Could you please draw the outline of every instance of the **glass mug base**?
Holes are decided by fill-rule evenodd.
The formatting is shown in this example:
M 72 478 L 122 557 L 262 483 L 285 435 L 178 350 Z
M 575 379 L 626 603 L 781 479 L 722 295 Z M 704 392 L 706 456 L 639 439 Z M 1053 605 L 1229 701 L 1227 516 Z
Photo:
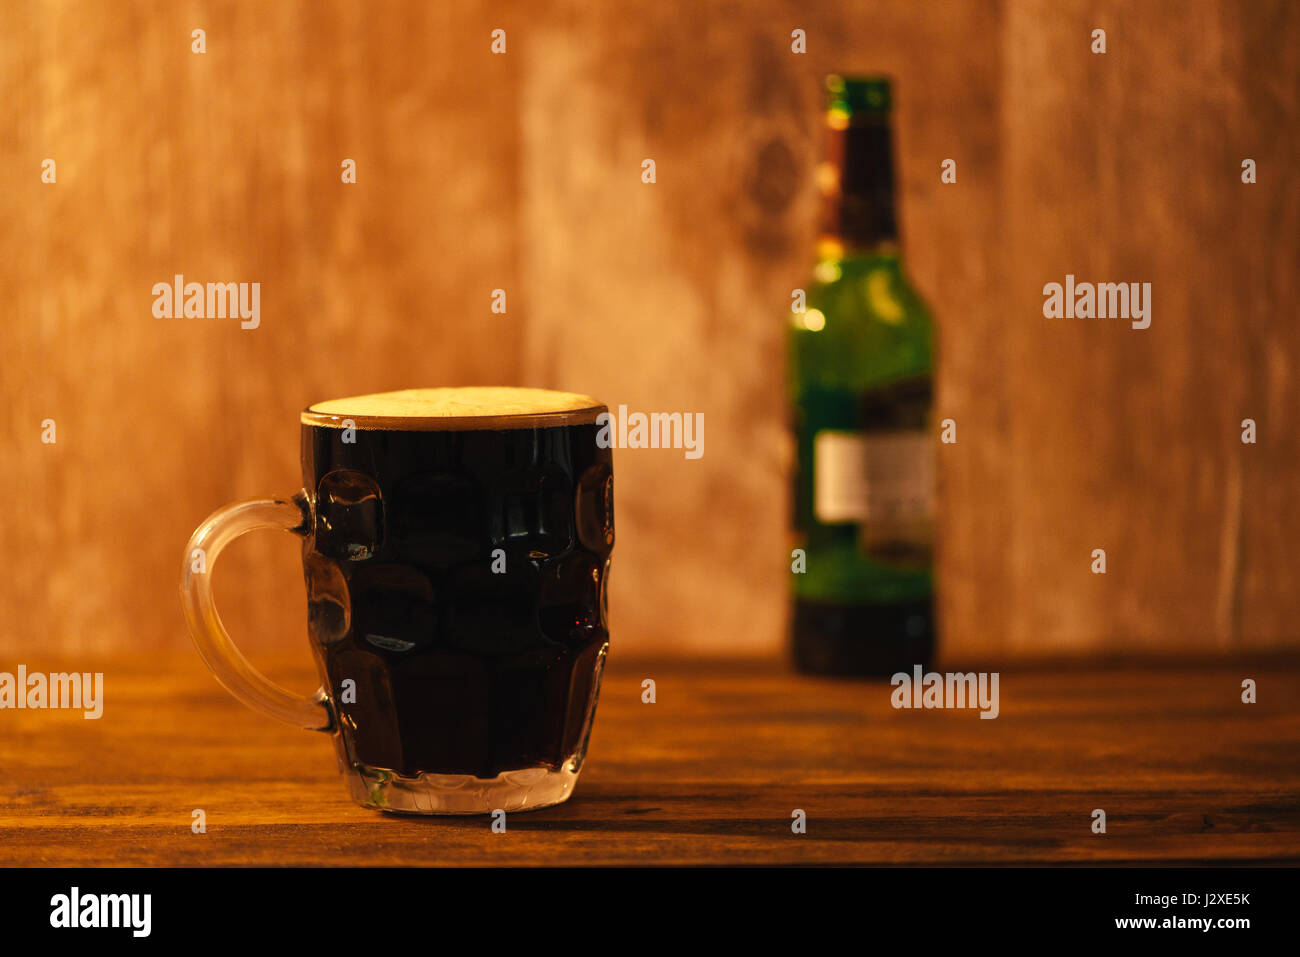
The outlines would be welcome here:
M 396 814 L 413 815 L 463 815 L 490 814 L 498 810 L 511 812 L 549 807 L 562 803 L 570 797 L 579 775 L 580 759 L 575 755 L 558 770 L 536 767 L 504 772 L 491 779 L 478 778 L 471 775 L 422 773 L 416 777 L 406 777 L 392 771 L 355 765 L 344 770 L 352 798 L 362 806 Z

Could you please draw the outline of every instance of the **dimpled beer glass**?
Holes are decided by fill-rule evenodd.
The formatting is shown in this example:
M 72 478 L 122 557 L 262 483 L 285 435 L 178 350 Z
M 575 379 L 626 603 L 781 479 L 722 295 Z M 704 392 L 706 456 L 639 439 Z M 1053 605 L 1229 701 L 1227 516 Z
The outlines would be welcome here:
M 608 646 L 606 581 L 614 538 L 612 451 L 596 441 L 604 405 L 586 396 L 531 388 L 451 388 L 411 390 L 316 403 L 301 414 L 303 490 L 289 497 L 246 501 L 219 509 L 202 523 L 186 547 L 181 595 L 190 631 L 200 654 L 222 684 L 249 707 L 290 723 L 331 734 L 353 797 L 365 807 L 416 814 L 464 814 L 543 807 L 567 800 L 585 757 Z M 308 601 L 308 632 L 323 684 L 313 697 L 291 694 L 259 674 L 233 645 L 214 607 L 210 577 L 221 548 L 244 532 L 264 527 L 284 528 L 300 538 Z

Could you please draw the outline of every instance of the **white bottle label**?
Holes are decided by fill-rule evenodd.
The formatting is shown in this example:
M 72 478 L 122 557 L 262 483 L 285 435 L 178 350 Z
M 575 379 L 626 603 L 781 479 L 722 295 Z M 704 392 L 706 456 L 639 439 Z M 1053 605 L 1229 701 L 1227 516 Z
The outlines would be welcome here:
M 823 430 L 814 437 L 813 488 L 814 516 L 822 524 L 877 522 L 888 524 L 930 521 L 933 517 L 934 489 L 934 455 L 931 437 L 921 430 L 865 433 Z
M 867 459 L 864 446 L 864 437 L 861 433 L 823 430 L 815 434 L 813 456 L 813 501 L 815 518 L 819 523 L 826 524 L 858 522 L 865 517 L 867 506 Z

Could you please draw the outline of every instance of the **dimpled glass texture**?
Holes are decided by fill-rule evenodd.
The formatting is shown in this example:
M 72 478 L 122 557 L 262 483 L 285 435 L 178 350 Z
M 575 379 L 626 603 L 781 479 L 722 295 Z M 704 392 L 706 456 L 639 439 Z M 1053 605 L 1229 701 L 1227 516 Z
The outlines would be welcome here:
M 345 430 L 309 424 L 302 427 L 304 485 L 313 498 L 314 523 L 303 543 L 310 637 L 337 723 L 335 742 L 354 797 L 366 805 L 408 813 L 469 813 L 543 806 L 567 799 L 583 762 L 608 645 L 606 583 L 614 537 L 612 452 L 597 445 L 595 423 L 552 427 L 461 431 Z

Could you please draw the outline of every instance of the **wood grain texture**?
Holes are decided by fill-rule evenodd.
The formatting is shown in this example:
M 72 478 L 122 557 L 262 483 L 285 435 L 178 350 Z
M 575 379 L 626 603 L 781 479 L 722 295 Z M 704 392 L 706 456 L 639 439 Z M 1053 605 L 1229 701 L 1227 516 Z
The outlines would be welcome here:
M 0 537 L 7 553 L 31 556 L 8 565 L 0 596 L 4 650 L 127 648 L 185 640 L 175 597 L 184 542 L 205 515 L 226 502 L 299 489 L 299 411 L 319 400 L 414 386 L 515 383 L 521 374 L 518 340 L 490 309 L 491 289 L 516 287 L 514 59 L 491 56 L 486 39 L 494 19 L 490 3 L 395 6 L 380 17 L 361 4 L 8 4 L 1 37 L 0 126 L 5 231 L 0 236 L 0 286 L 6 302 L 0 433 L 15 508 L 0 509 Z M 233 634 L 297 646 L 306 610 L 296 548 L 271 536 L 253 536 L 223 561 L 223 613 Z M 154 319 L 152 285 L 179 272 L 196 281 L 260 281 L 261 327 L 244 331 L 226 320 Z M 58 444 L 40 444 L 40 422 L 56 419 Z M 39 182 L 44 157 L 57 160 L 57 184 Z M 191 29 L 207 30 L 207 53 L 191 53 Z M 343 159 L 357 161 L 357 184 L 340 183 Z M 458 36 L 485 40 L 454 49 Z
M 1198 646 L 1222 649 L 1295 642 L 1300 611 L 1300 514 L 1288 504 L 1300 478 L 1297 370 L 1300 366 L 1300 328 L 1277 317 L 1296 312 L 1300 195 L 1287 172 L 1297 151 L 1300 12 L 1293 4 L 1023 4 L 1007 8 L 1003 100 L 1008 263 L 1007 392 L 1015 398 L 999 510 L 1015 516 L 1005 547 L 1013 570 L 1007 602 L 1015 609 L 1001 638 L 1007 650 Z M 1071 272 L 1081 279 L 1152 282 L 1153 324 L 1141 333 L 1109 320 L 1042 320 L 1042 286 Z M 1279 175 L 1272 182 L 1241 183 L 1241 162 L 1248 157 Z M 1094 547 L 1107 549 L 1108 575 L 1090 576 L 1086 559 Z M 1084 40 L 1096 26 L 1107 30 L 1108 53 L 1094 56 Z M 1259 424 L 1258 445 L 1241 443 L 1241 421 L 1249 416 Z
M 1300 859 L 1300 720 L 1291 706 L 1300 694 L 1300 666 L 1294 661 L 1119 669 L 1027 667 L 1002 673 L 999 718 L 981 721 L 973 711 L 894 711 L 887 682 L 854 683 L 792 677 L 771 661 L 664 663 L 611 656 L 587 763 L 572 800 L 555 808 L 509 815 L 505 835 L 490 833 L 490 818 L 413 819 L 388 816 L 351 805 L 327 739 L 262 720 L 225 695 L 194 656 L 121 660 L 107 669 L 104 715 L 97 723 L 68 712 L 7 711 L 0 746 L 0 865 L 316 865 L 505 864 L 1295 862 Z M 285 661 L 271 671 L 289 686 L 311 688 L 309 673 Z M 1258 680 L 1259 705 L 1239 701 L 1242 676 Z M 790 816 L 797 807 L 808 814 L 807 834 L 793 835 Z M 641 704 L 641 680 L 657 682 L 657 704 Z M 1092 810 L 1107 810 L 1107 834 L 1091 833 Z M 191 833 L 191 811 L 205 810 L 207 834 Z
M 1298 432 L 1300 201 L 1293 170 L 1300 132 L 1300 8 L 1284 0 L 913 2 L 714 2 L 308 3 L 7 3 L 0 37 L 0 293 L 4 298 L 0 433 L 10 506 L 0 510 L 0 546 L 9 557 L 0 589 L 0 653 L 97 652 L 184 644 L 175 591 L 182 545 L 205 514 L 233 499 L 291 492 L 297 485 L 297 413 L 311 401 L 418 385 L 503 384 L 569 389 L 636 410 L 705 412 L 705 458 L 661 450 L 618 454 L 620 534 L 610 603 L 616 634 L 635 648 L 685 654 L 772 654 L 785 643 L 787 473 L 782 324 L 792 289 L 807 282 L 815 212 L 810 174 L 818 155 L 818 78 L 830 69 L 894 75 L 901 225 L 909 271 L 938 316 L 938 415 L 957 420 L 959 441 L 942 452 L 939 577 L 943 652 L 949 658 L 1300 647 L 1300 442 Z M 296 548 L 258 535 L 229 551 L 216 585 L 230 632 L 249 647 L 297 647 L 306 615 Z M 1155 319 L 1144 333 L 1107 320 L 1043 320 L 1041 287 L 1070 273 L 1096 280 L 1152 281 Z M 244 333 L 221 321 L 153 319 L 151 286 L 178 272 L 196 280 L 262 281 L 262 328 Z M 1108 576 L 1088 572 L 1094 547 L 1108 550 Z M 1259 422 L 1258 445 L 1240 444 L 1242 418 Z M 490 54 L 489 32 L 507 29 L 508 54 Z M 358 162 L 356 186 L 338 182 L 343 157 Z M 490 313 L 492 289 L 508 290 L 508 315 Z M 1258 161 L 1258 184 L 1240 183 L 1240 160 Z M 58 184 L 39 182 L 43 158 L 58 160 Z M 39 443 L 45 417 L 58 421 L 58 445 Z M 957 159 L 958 183 L 940 184 L 940 162 Z M 807 30 L 808 53 L 790 53 L 791 29 Z M 190 30 L 206 29 L 208 53 L 191 53 Z M 1096 27 L 1108 30 L 1108 53 L 1088 51 Z M 656 159 L 658 183 L 640 183 L 642 159 Z

